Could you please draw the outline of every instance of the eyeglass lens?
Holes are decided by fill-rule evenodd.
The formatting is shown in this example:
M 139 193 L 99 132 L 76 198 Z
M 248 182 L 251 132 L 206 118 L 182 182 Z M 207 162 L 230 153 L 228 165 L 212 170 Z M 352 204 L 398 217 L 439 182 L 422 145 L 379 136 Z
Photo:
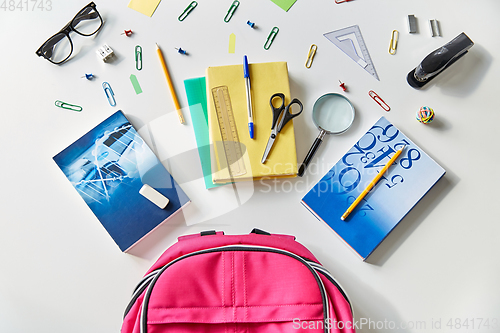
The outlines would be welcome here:
M 71 55 L 72 49 L 72 45 L 70 40 L 68 36 L 64 33 L 59 33 L 50 38 L 43 46 L 41 50 L 45 58 L 49 59 L 55 63 L 59 63 L 67 59 Z
M 92 7 L 86 7 L 77 14 L 72 22 L 72 28 L 79 33 L 83 35 L 89 36 L 97 32 L 101 26 L 102 21 L 97 11 Z

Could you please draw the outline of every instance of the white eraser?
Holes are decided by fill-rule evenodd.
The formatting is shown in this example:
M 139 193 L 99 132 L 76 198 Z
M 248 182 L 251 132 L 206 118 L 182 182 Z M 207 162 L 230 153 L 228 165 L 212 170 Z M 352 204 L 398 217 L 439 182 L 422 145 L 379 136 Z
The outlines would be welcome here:
M 163 209 L 168 205 L 169 201 L 170 200 L 150 186 L 146 184 L 144 184 L 139 191 L 139 193 L 143 196 L 162 209 Z

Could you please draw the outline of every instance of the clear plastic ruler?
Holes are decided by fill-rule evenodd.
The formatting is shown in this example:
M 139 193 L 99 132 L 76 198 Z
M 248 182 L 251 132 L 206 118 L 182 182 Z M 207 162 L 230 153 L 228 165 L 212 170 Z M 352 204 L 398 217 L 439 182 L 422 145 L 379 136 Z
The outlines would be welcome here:
M 324 34 L 324 36 L 334 44 L 359 65 L 366 71 L 378 80 L 380 81 L 375 69 L 367 48 L 358 25 L 347 27 L 342 29 L 330 32 Z
M 238 176 L 246 174 L 246 169 L 243 160 L 243 150 L 240 143 L 230 99 L 229 91 L 227 86 L 212 87 L 212 93 L 214 100 L 216 111 L 224 149 L 225 157 L 231 176 Z

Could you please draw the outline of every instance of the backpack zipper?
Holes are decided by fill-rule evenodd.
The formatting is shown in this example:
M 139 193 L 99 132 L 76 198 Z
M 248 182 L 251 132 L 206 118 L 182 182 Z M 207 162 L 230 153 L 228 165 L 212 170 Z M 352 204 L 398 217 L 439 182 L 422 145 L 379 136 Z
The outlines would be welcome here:
M 143 278 L 137 285 L 133 292 L 131 299 L 128 304 L 124 313 L 123 317 L 124 319 L 141 294 L 145 291 L 149 284 L 153 279 L 156 274 L 162 269 L 158 268 L 145 276 Z
M 280 254 L 293 258 L 300 262 L 309 269 L 318 284 L 323 303 L 324 313 L 324 323 L 327 323 L 329 319 L 329 308 L 328 295 L 321 279 L 317 271 L 327 278 L 341 293 L 348 303 L 352 312 L 352 308 L 347 296 L 340 286 L 333 278 L 326 269 L 314 262 L 305 259 L 291 252 L 279 249 L 267 247 L 250 246 L 240 245 L 231 245 L 221 247 L 203 250 L 184 255 L 173 260 L 162 267 L 151 272 L 143 278 L 134 291 L 132 298 L 127 307 L 124 317 L 127 315 L 133 305 L 141 294 L 146 291 L 143 301 L 142 310 L 140 316 L 140 333 L 147 333 L 147 306 L 154 286 L 161 275 L 168 267 L 179 261 L 196 255 L 219 252 L 245 251 L 256 252 L 266 252 Z M 330 331 L 325 324 L 324 332 Z
M 304 258 L 316 271 L 320 273 L 326 278 L 336 287 L 347 302 L 349 305 L 349 309 L 350 307 L 352 317 L 354 318 L 354 311 L 352 307 L 352 305 L 347 294 L 340 285 L 334 278 L 330 272 L 325 268 L 321 265 L 313 261 Z

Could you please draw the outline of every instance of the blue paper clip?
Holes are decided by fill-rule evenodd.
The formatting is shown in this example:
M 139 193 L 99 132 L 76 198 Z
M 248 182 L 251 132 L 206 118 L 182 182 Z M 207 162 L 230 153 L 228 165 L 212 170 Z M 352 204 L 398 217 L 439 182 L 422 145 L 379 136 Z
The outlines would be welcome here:
M 273 27 L 273 28 L 268 36 L 265 44 L 264 45 L 264 49 L 267 50 L 271 47 L 272 43 L 279 31 L 279 28 L 277 27 Z
M 116 102 L 114 98 L 114 94 L 112 89 L 108 82 L 103 82 L 102 85 L 103 88 L 109 103 L 112 106 L 116 106 Z
M 240 3 L 238 0 L 234 0 L 227 13 L 224 19 L 224 22 L 228 23 L 232 17 L 234 13 L 238 7 Z

